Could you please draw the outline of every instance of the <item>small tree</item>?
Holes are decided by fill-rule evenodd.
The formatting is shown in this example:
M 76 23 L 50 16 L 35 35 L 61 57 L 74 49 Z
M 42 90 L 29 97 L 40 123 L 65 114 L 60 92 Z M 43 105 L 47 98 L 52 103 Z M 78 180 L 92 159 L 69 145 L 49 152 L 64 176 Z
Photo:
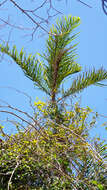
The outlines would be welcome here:
M 73 30 L 80 24 L 80 17 L 73 17 L 69 16 L 57 21 L 56 25 L 51 28 L 48 39 L 46 43 L 46 54 L 40 55 L 42 62 L 38 59 L 30 54 L 27 57 L 22 48 L 19 55 L 15 45 L 11 51 L 9 45 L 0 45 L 0 50 L 8 55 L 21 67 L 27 77 L 28 77 L 33 81 L 35 85 L 49 96 L 50 100 L 47 104 L 40 102 L 35 102 L 35 106 L 39 112 L 39 120 L 37 112 L 34 115 L 34 119 L 35 123 L 34 127 L 36 131 L 28 127 L 28 131 L 21 132 L 9 138 L 6 142 L 2 143 L 1 162 L 2 163 L 1 170 L 6 173 L 6 177 L 2 176 L 1 181 L 8 181 L 8 190 L 11 188 L 16 189 L 26 188 L 35 189 L 49 189 L 53 190 L 62 189 L 89 189 L 99 185 L 103 188 L 98 179 L 98 175 L 96 178 L 92 176 L 88 179 L 87 178 L 93 169 L 96 174 L 96 167 L 103 164 L 103 159 L 96 149 L 95 145 L 90 145 L 88 131 L 91 124 L 86 123 L 86 120 L 90 111 L 89 109 L 82 110 L 79 105 L 75 105 L 73 110 L 69 110 L 67 106 L 65 106 L 65 98 L 69 97 L 81 91 L 85 88 L 93 84 L 99 84 L 99 82 L 107 78 L 107 71 L 101 67 L 98 71 L 94 67 L 92 70 L 81 73 L 81 66 L 75 61 L 76 55 L 75 51 L 77 43 L 73 45 L 73 40 L 76 38 L 77 34 L 72 34 Z M 70 87 L 66 90 L 64 89 L 62 84 L 67 77 L 71 77 L 76 73 L 80 73 L 75 79 L 71 79 Z M 90 163 L 94 167 L 90 168 Z M 7 164 L 7 168 L 3 167 Z M 12 187 L 10 186 L 13 181 Z M 1 188 L 4 188 L 3 184 Z
M 50 99 L 53 103 L 58 101 L 57 97 L 60 93 L 61 95 L 61 100 L 65 98 L 75 94 L 81 91 L 85 88 L 89 86 L 97 83 L 102 80 L 107 79 L 107 72 L 105 69 L 101 68 L 97 71 L 94 67 L 92 70 L 81 73 L 73 80 L 74 79 L 70 80 L 72 81 L 69 88 L 65 91 L 62 87 L 62 93 L 61 90 L 61 86 L 63 82 L 68 76 L 72 76 L 73 74 L 78 73 L 81 71 L 81 66 L 75 61 L 76 55 L 75 51 L 76 49 L 76 45 L 78 44 L 71 44 L 75 38 L 76 38 L 77 34 L 72 34 L 73 30 L 80 24 L 80 18 L 78 17 L 73 17 L 69 16 L 69 18 L 65 17 L 57 22 L 56 26 L 53 26 L 50 31 L 49 37 L 46 43 L 46 53 L 42 55 L 40 55 L 44 60 L 46 62 L 40 62 L 40 60 L 36 59 L 36 56 L 31 54 L 27 57 L 25 53 L 22 49 L 18 55 L 18 53 L 15 45 L 12 50 L 10 50 L 9 45 L 3 46 L 5 45 L 0 45 L 0 48 L 1 52 L 8 54 L 22 69 L 27 77 L 31 79 L 38 88 L 47 94 L 50 98 Z
M 49 38 L 48 39 L 46 43 L 46 53 L 39 56 L 43 59 L 41 63 L 40 60 L 36 59 L 35 55 L 30 54 L 29 53 L 28 58 L 22 48 L 19 54 L 18 53 L 15 45 L 12 50 L 10 50 L 9 45 L 3 46 L 5 45 L 0 45 L 0 48 L 1 52 L 5 53 L 11 57 L 22 69 L 27 77 L 31 79 L 38 88 L 44 92 L 50 97 L 51 105 L 55 107 L 56 113 L 57 116 L 58 117 L 60 111 L 59 112 L 58 104 L 59 100 L 62 100 L 81 91 L 85 88 L 93 84 L 95 84 L 102 80 L 107 79 L 107 72 L 105 69 L 101 68 L 97 71 L 94 67 L 92 70 L 83 72 L 81 75 L 80 71 L 81 71 L 81 66 L 75 61 L 76 55 L 75 51 L 76 49 L 77 44 L 73 44 L 73 40 L 76 38 L 77 34 L 72 34 L 74 30 L 80 23 L 80 18 L 78 17 L 73 17 L 69 16 L 67 19 L 67 17 L 63 17 L 63 19 L 57 21 L 56 26 L 53 26 L 50 30 Z M 68 76 L 71 77 L 76 73 L 80 73 L 75 79 L 70 78 L 72 82 L 71 82 L 70 86 L 66 91 L 62 86 L 63 82 Z M 58 96 L 61 94 L 61 95 L 60 99 Z M 57 119 L 57 123 L 58 122 L 58 118 Z

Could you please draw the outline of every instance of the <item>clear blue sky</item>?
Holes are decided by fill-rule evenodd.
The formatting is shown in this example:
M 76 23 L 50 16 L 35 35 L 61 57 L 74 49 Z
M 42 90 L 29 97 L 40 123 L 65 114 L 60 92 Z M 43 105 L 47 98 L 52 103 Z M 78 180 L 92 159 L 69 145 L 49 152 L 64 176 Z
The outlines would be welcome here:
M 82 0 L 93 7 L 92 9 L 85 6 L 75 0 L 69 1 L 66 5 L 66 1 L 62 0 L 63 1 L 55 1 L 55 7 L 61 11 L 66 15 L 72 14 L 72 16 L 79 16 L 81 19 L 81 24 L 78 28 L 78 31 L 80 31 L 80 34 L 77 40 L 79 42 L 78 49 L 78 63 L 82 66 L 84 70 L 94 67 L 99 68 L 102 66 L 107 70 L 107 16 L 103 12 L 101 6 L 101 1 L 96 0 L 90 1 Z M 7 88 L 1 88 L 4 87 L 11 87 L 16 88 L 28 94 L 32 97 L 32 101 L 36 99 L 34 98 L 38 97 L 42 100 L 45 99 L 45 95 L 38 90 L 34 88 L 33 82 L 26 78 L 21 70 L 8 56 L 4 56 L 2 61 L 0 63 L 0 98 L 19 108 L 21 108 L 26 111 L 30 111 L 28 100 L 23 95 L 19 94 L 12 90 Z M 24 34 L 28 34 L 28 32 L 22 31 L 16 29 L 12 29 L 8 26 L 4 28 L 0 27 L 0 40 L 8 40 L 9 34 L 11 39 L 9 39 L 11 47 L 15 43 L 19 51 L 23 46 L 27 53 L 34 53 L 38 52 L 42 53 L 45 49 L 45 41 L 48 35 L 42 35 L 43 33 L 39 31 L 34 38 L 33 41 L 30 41 L 30 37 Z M 100 114 L 107 116 L 107 87 L 102 88 L 97 86 L 91 86 L 80 93 L 78 97 L 80 97 L 82 106 L 88 106 L 96 112 L 96 111 Z M 13 7 L 10 2 L 4 6 L 0 11 L 0 18 L 5 19 L 10 15 L 10 20 L 12 19 L 14 22 L 14 24 L 23 24 L 31 28 L 31 22 L 23 14 L 18 12 L 15 7 Z M 103 127 L 101 127 L 101 123 L 107 121 L 107 118 L 99 117 L 96 129 L 91 133 L 97 134 L 101 137 L 106 138 L 107 132 L 104 131 Z M 32 1 L 28 0 L 22 2 L 21 0 L 15 2 L 23 4 L 25 2 L 27 3 L 23 5 L 27 8 L 31 6 L 34 7 L 36 6 L 36 1 Z M 10 124 L 8 125 L 2 121 L 1 123 L 6 126 L 6 130 L 10 132 L 14 131 Z M 0 121 L 7 117 L 0 113 Z M 46 15 L 45 10 L 41 12 L 41 16 Z M 51 22 L 51 24 L 55 23 L 55 17 Z M 28 2 L 31 2 L 28 7 Z M 107 84 L 107 80 L 105 83 Z

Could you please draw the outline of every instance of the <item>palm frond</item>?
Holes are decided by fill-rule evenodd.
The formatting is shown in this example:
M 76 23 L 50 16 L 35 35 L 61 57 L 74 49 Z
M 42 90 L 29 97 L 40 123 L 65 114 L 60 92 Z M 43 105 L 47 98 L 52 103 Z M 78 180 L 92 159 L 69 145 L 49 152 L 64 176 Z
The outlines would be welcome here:
M 35 54 L 33 57 L 31 53 L 30 55 L 29 53 L 28 58 L 22 48 L 19 54 L 18 53 L 17 48 L 16 50 L 16 46 L 13 46 L 12 50 L 10 50 L 8 44 L 6 45 L 1 45 L 0 43 L 0 50 L 1 52 L 6 54 L 10 56 L 22 69 L 25 75 L 29 78 L 34 82 L 35 82 L 36 85 L 45 92 L 45 93 L 50 94 L 49 90 L 44 79 L 43 78 L 44 69 L 42 65 L 41 67 L 40 61 L 39 63 L 38 59 L 35 59 Z
M 51 28 L 48 40 L 47 41 L 47 47 L 46 54 L 44 54 L 43 58 L 47 61 L 46 70 L 46 75 L 48 86 L 53 91 L 57 93 L 57 91 L 60 86 L 62 81 L 68 76 L 75 73 L 80 71 L 81 69 L 80 65 L 75 62 L 76 52 L 75 54 L 76 46 L 78 44 L 73 45 L 69 44 L 77 37 L 77 34 L 71 35 L 71 32 L 78 26 L 80 22 L 80 18 L 78 17 L 73 17 L 69 16 L 68 18 L 66 17 L 65 17 L 62 19 L 57 21 L 56 25 Z
M 68 97 L 66 96 L 72 95 L 81 91 L 85 88 L 91 85 L 98 84 L 100 83 L 97 83 L 103 80 L 107 79 L 107 71 L 105 69 L 101 68 L 98 70 L 96 70 L 94 69 L 90 71 L 84 72 L 84 73 L 79 75 L 72 83 L 71 87 L 66 91 L 64 93 L 63 98 Z

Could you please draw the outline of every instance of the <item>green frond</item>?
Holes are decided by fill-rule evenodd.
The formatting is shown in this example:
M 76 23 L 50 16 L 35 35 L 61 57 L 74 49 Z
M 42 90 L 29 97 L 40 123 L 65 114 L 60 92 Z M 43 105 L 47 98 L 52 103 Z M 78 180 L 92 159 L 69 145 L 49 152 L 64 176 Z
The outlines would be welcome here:
M 80 18 L 78 17 L 73 17 L 69 16 L 67 19 L 67 17 L 63 17 L 62 19 L 57 20 L 56 25 L 51 28 L 48 40 L 47 41 L 47 47 L 46 54 L 44 54 L 43 58 L 47 61 L 46 70 L 46 77 L 48 85 L 49 88 L 57 93 L 60 86 L 63 80 L 64 79 L 70 75 L 80 71 L 81 69 L 80 65 L 76 63 L 75 59 L 77 55 L 76 54 L 75 52 L 77 44 L 71 44 L 71 43 L 77 36 L 77 34 L 72 34 L 71 36 L 71 32 L 78 26 L 80 22 Z
M 45 92 L 45 93 L 50 94 L 49 90 L 45 81 L 43 78 L 44 69 L 43 68 L 39 62 L 38 59 L 35 59 L 35 54 L 33 57 L 31 53 L 30 55 L 29 53 L 28 58 L 22 48 L 19 54 L 18 53 L 17 48 L 16 50 L 16 46 L 13 46 L 12 50 L 10 50 L 8 44 L 5 46 L 4 44 L 4 46 L 0 44 L 0 50 L 1 52 L 6 54 L 10 56 L 22 69 L 25 75 L 33 81 L 36 85 L 37 86 Z
M 79 75 L 72 83 L 71 87 L 65 92 L 64 93 L 63 98 L 68 96 L 71 95 L 72 95 L 81 91 L 85 88 L 91 85 L 98 84 L 100 83 L 97 83 L 103 80 L 107 79 L 107 71 L 105 69 L 101 68 L 100 69 L 96 71 L 94 68 L 92 71 L 83 72 L 85 73 Z
M 60 88 L 63 82 L 67 77 L 72 75 L 81 71 L 81 67 L 76 61 L 77 54 L 76 53 L 77 44 L 74 43 L 75 38 L 77 37 L 78 33 L 74 34 L 72 33 L 75 28 L 80 24 L 80 19 L 81 18 L 77 17 L 68 16 L 57 20 L 56 25 L 53 25 L 49 33 L 49 37 L 46 43 L 46 53 L 42 55 L 38 54 L 45 60 L 45 64 L 44 62 L 43 65 L 39 59 L 35 59 L 35 55 L 29 54 L 27 57 L 25 53 L 22 48 L 19 54 L 17 50 L 15 45 L 11 51 L 7 43 L 7 45 L 0 45 L 0 51 L 7 54 L 8 55 L 21 67 L 25 75 L 32 80 L 35 84 L 37 86 L 43 91 L 50 96 L 54 103 L 56 99 L 56 95 L 60 92 Z M 105 79 L 107 79 L 107 71 L 102 68 L 100 68 L 100 69 L 96 71 L 95 69 L 92 70 L 79 75 L 74 81 L 73 79 L 71 86 L 67 91 L 63 92 L 62 98 L 72 95 L 81 91 L 85 88 L 93 84 L 103 86 L 107 86 L 100 83 L 99 82 Z

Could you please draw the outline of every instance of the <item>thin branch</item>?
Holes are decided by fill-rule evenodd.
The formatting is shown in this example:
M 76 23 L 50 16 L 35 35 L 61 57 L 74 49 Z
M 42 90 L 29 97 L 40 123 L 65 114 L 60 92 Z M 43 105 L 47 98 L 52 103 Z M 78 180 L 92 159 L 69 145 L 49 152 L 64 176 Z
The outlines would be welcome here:
M 17 159 L 16 157 L 17 161 L 17 163 L 15 167 L 12 172 L 8 182 L 8 190 L 12 189 L 10 187 L 12 182 L 12 178 L 16 170 L 21 162 L 22 161 L 18 160 L 19 155 L 18 157 L 17 155 Z
M 15 2 L 13 0 L 9 0 L 23 13 L 35 24 L 40 28 L 47 33 L 49 32 L 37 22 L 23 9 Z
M 45 138 L 46 138 L 46 134 L 43 127 L 41 127 L 40 123 L 32 117 L 26 112 L 23 112 L 23 111 L 13 107 L 9 105 L 10 106 L 0 106 L 2 109 L 2 107 L 9 108 L 15 111 L 19 111 L 17 112 L 24 114 L 30 118 L 35 122 L 33 123 L 32 123 L 25 119 L 19 115 L 11 111 L 5 110 L 0 110 L 1 113 L 6 113 L 12 115 L 17 118 L 21 120 L 21 121 L 26 123 L 27 125 L 32 127 L 32 128 L 36 130 L 37 133 Z M 40 130 L 37 130 L 39 129 L 35 126 L 38 126 Z
M 26 130 L 25 126 L 20 122 L 13 120 L 9 120 L 11 119 L 7 118 L 4 120 L 0 120 L 0 122 L 3 122 L 1 123 L 6 122 L 7 124 L 7 122 L 11 123 L 16 126 L 21 126 L 24 130 Z M 1 133 L 2 131 L 3 136 L 6 136 L 7 134 L 4 133 L 3 129 L 1 130 L 0 128 Z M 17 128 L 19 127 L 15 127 Z M 8 136 L 8 137 L 9 137 L 10 136 Z
M 31 107 L 33 111 L 35 110 L 33 104 L 32 105 L 32 100 L 31 96 L 27 94 L 27 93 L 17 89 L 13 87 L 7 86 L 0 86 L 0 88 L 5 88 L 15 91 L 20 94 L 21 94 L 28 98 L 30 107 Z M 7 104 L 9 103 L 5 102 L 3 102 Z M 3 100 L 2 99 L 2 101 L 3 101 Z
M 29 125 L 31 125 L 34 129 L 34 125 L 29 122 L 20 116 L 10 111 L 4 110 L 0 110 L 1 113 L 6 113 L 12 115 L 21 120 Z
M 16 25 L 10 23 L 9 20 L 9 16 L 7 21 L 1 18 L 0 19 L 4 24 L 5 22 L 5 24 L 20 30 L 32 30 L 34 28 L 28 28 L 20 26 L 16 26 Z
M 20 6 L 16 1 L 12 0 L 9 1 L 20 11 L 26 16 L 30 19 L 30 21 L 36 25 L 36 26 L 31 28 L 23 27 L 19 25 L 20 26 L 17 26 L 13 24 L 12 23 L 12 22 L 7 21 L 1 18 L 0 20 L 6 24 L 14 28 L 16 28 L 22 30 L 32 30 L 34 31 L 32 35 L 32 39 L 35 32 L 35 30 L 36 32 L 38 28 L 43 29 L 41 30 L 45 31 L 45 33 L 49 33 L 49 31 L 45 28 L 46 27 L 41 25 L 45 23 L 48 24 L 49 24 L 50 17 L 51 18 L 52 18 L 56 16 L 58 14 L 62 14 L 59 10 L 55 9 L 55 7 L 53 5 L 51 0 L 44 0 L 42 4 L 38 5 L 39 6 L 31 10 L 29 9 L 25 9 Z M 37 11 L 42 9 L 43 8 L 44 8 L 45 7 L 46 13 L 47 14 L 47 18 L 46 19 L 43 17 L 42 17 L 36 13 Z M 55 12 L 57 13 L 52 15 L 53 14 L 51 14 L 51 9 L 54 13 Z M 38 19 L 41 21 L 39 22 L 40 21 L 35 21 Z M 46 7 L 45 6 L 47 4 L 49 4 Z M 7 2 L 6 0 L 5 2 Z M 36 17 L 36 20 L 35 19 Z
M 4 0 L 4 1 L 0 3 L 0 7 L 1 6 L 7 2 L 9 0 Z
M 37 11 L 37 10 L 42 8 L 48 1 L 49 0 L 45 0 L 41 5 L 36 8 L 32 10 L 24 9 L 24 11 L 30 12 L 34 12 Z
M 93 7 L 88 4 L 80 0 L 77 0 L 77 1 L 90 8 L 91 8 Z

